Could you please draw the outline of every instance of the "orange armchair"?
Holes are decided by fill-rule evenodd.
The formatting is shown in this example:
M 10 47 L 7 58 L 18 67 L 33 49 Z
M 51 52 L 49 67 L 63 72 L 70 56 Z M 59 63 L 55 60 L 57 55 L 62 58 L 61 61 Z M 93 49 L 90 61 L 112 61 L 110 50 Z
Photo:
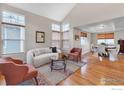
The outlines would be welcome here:
M 68 59 L 75 60 L 78 62 L 79 61 L 81 61 L 82 48 L 75 48 L 71 49 L 70 53 L 68 55 Z
M 22 64 L 24 63 L 20 60 L 14 59 L 8 57 L 6 58 L 1 58 L 0 61 L 0 72 L 5 76 L 6 84 L 9 85 L 15 85 L 19 84 L 24 81 L 27 80 L 34 78 L 36 82 L 37 85 L 38 83 L 37 78 L 36 78 L 38 74 L 38 71 L 33 67 L 29 65 L 25 64 Z

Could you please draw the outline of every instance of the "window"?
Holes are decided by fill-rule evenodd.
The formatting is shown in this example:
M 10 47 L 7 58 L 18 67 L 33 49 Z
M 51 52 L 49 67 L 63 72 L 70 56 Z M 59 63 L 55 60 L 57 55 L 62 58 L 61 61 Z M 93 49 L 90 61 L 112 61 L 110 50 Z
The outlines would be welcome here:
M 63 32 L 71 30 L 70 29 L 70 25 L 68 24 L 64 24 L 62 28 L 63 30 Z
M 2 18 L 2 41 L 3 45 L 2 43 L 3 47 L 2 45 L 3 54 L 14 53 L 24 52 L 24 48 L 25 34 L 25 27 L 21 25 L 24 25 L 25 23 L 24 16 L 21 17 L 19 14 L 19 17 L 17 13 L 17 15 L 13 13 L 7 12 L 4 11 L 2 14 L 3 15 Z M 21 20 L 22 19 L 24 20 Z
M 69 47 L 69 31 L 65 31 L 64 33 L 63 31 L 63 39 L 62 37 L 63 45 L 63 49 L 68 49 Z
M 81 45 L 86 45 L 87 43 L 87 37 L 80 37 L 81 43 Z
M 18 25 L 16 24 L 21 25 L 25 25 L 25 17 L 22 15 L 17 14 L 7 11 L 3 11 L 2 14 L 2 22 L 14 24 Z
M 60 48 L 60 32 L 52 31 L 52 47 L 55 47 Z
M 60 31 L 60 25 L 56 24 L 52 24 L 52 31 Z
M 61 34 L 60 29 L 60 25 L 56 24 L 52 24 L 52 47 L 55 47 L 60 48 L 60 43 L 61 45 L 60 40 Z
M 103 43 L 109 45 L 113 45 L 114 43 L 114 33 L 104 33 L 102 34 L 97 34 L 97 44 L 99 44 Z
M 98 39 L 97 41 L 97 45 L 98 44 L 104 43 L 108 45 L 113 45 L 114 43 L 114 39 Z
M 87 33 L 81 32 L 81 38 L 80 36 L 81 44 L 82 45 L 86 45 L 87 43 Z
M 65 50 L 69 49 L 70 45 L 69 47 L 70 43 L 69 45 L 69 35 L 70 25 L 69 24 L 65 24 L 64 26 L 63 24 L 62 31 L 63 31 L 62 34 L 62 43 L 63 47 L 62 45 L 63 50 Z

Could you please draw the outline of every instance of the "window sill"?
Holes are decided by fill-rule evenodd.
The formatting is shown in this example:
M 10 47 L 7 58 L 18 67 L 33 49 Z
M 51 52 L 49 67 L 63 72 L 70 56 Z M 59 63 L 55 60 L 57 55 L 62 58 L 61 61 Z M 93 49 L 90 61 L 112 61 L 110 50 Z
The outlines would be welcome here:
M 18 54 L 22 54 L 26 52 L 19 52 L 17 53 L 5 53 L 7 54 L 2 53 L 2 55 L 7 55 Z

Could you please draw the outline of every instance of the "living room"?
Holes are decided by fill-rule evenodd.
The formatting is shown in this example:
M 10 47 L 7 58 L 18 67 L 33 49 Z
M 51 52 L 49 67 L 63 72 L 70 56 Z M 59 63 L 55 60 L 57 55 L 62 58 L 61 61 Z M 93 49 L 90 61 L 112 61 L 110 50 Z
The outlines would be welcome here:
M 0 6 L 1 17 L 0 18 L 0 44 L 0 54 L 1 58 L 0 69 L 3 76 L 2 81 L 3 85 L 124 85 L 123 78 L 124 77 L 123 68 L 124 64 L 123 63 L 123 44 L 121 45 L 121 40 L 123 42 L 124 36 L 123 38 L 124 30 L 124 12 L 123 14 L 124 8 L 123 4 L 93 4 L 89 3 L 89 4 L 82 3 L 78 4 L 74 3 L 63 3 L 65 4 L 55 3 L 51 4 L 51 3 L 19 3 L 1 3 Z M 18 65 L 27 66 L 28 69 L 31 69 L 32 73 L 26 73 L 29 74 L 24 77 L 18 72 Z M 98 51 L 100 43 L 104 45 L 104 51 L 107 47 L 107 52 L 103 55 L 104 52 Z M 9 66 L 14 65 L 9 72 L 4 66 Z M 19 80 L 16 80 L 16 78 L 12 79 L 13 75 L 14 77 L 18 76 Z M 121 46 L 116 51 L 118 45 Z M 94 65 L 95 69 L 93 71 Z M 17 66 L 16 68 L 13 67 Z M 109 72 L 107 71 L 112 70 Z M 61 59 L 58 58 L 61 57 Z M 14 72 L 14 74 L 11 73 Z

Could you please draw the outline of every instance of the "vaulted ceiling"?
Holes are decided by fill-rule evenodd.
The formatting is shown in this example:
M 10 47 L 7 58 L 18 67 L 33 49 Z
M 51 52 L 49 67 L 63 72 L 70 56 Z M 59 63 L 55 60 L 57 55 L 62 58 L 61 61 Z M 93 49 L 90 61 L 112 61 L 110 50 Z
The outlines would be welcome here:
M 124 4 L 122 3 L 80 3 L 82 4 L 77 4 L 72 10 L 69 14 L 65 19 L 64 21 L 68 21 L 69 22 L 75 26 L 85 25 L 98 22 L 107 20 L 115 18 L 124 16 Z
M 36 14 L 42 16 L 47 17 L 47 18 L 61 22 L 67 22 L 74 26 L 74 27 L 78 27 L 82 29 L 90 32 L 107 31 L 111 31 L 120 30 L 124 29 L 124 4 L 122 3 L 77 3 L 79 4 L 73 3 L 17 3 L 9 3 L 8 5 L 28 11 Z
M 67 14 L 68 16 L 68 14 L 76 4 L 72 3 L 9 3 L 8 5 L 18 8 L 20 8 L 20 9 L 28 11 L 38 15 L 46 17 L 50 19 L 58 21 L 62 21 L 66 16 Z

